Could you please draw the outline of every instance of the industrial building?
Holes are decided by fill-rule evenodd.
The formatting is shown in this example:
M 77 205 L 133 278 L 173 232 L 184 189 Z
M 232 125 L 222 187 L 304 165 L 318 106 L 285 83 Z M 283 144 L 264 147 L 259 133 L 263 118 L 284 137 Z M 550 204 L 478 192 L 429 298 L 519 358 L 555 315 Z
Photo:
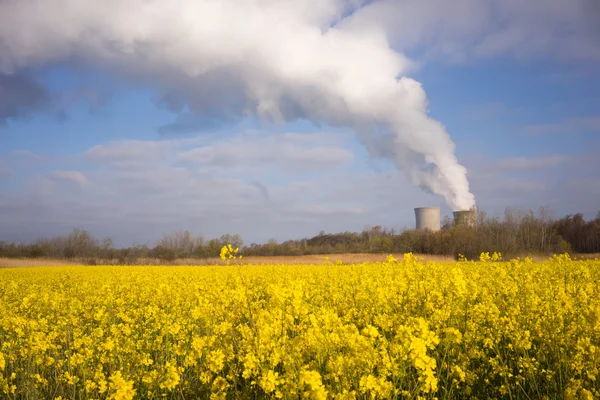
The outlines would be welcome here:
M 416 220 L 416 230 L 422 230 L 439 231 L 441 228 L 440 207 L 420 207 L 420 208 L 414 208 Z
M 441 218 L 440 207 L 420 207 L 414 209 L 416 221 L 416 230 L 428 230 L 434 232 L 441 230 Z M 455 226 L 466 226 L 475 227 L 476 223 L 476 212 L 474 208 L 470 210 L 458 211 L 453 212 Z
M 475 209 L 471 209 L 473 210 L 457 211 L 453 212 L 455 225 L 462 226 L 466 226 L 475 227 L 476 223 L 476 213 Z

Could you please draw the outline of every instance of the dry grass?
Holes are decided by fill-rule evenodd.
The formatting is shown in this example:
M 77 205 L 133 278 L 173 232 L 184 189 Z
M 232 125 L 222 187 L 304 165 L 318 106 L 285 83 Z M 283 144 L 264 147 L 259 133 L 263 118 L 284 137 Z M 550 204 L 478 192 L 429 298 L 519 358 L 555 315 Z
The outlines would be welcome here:
M 337 260 L 341 260 L 345 264 L 368 262 L 386 261 L 387 254 L 349 253 L 345 254 L 317 255 L 295 256 L 280 256 L 264 257 L 260 256 L 243 258 L 244 263 L 257 264 L 317 264 L 333 263 Z M 425 261 L 446 262 L 450 262 L 454 261 L 452 257 L 446 256 L 420 255 Z M 394 254 L 394 257 L 401 259 L 403 258 L 403 254 Z M 329 261 L 325 261 L 325 257 L 329 257 Z
M 0 258 L 0 268 L 30 267 L 43 266 L 54 266 L 73 265 L 78 264 L 67 260 L 53 259 L 44 259 L 22 258 Z
M 243 257 L 241 261 L 245 264 L 320 264 L 333 263 L 337 260 L 341 260 L 345 264 L 368 262 L 386 261 L 387 254 L 347 253 L 348 254 L 325 255 L 285 256 L 269 256 L 271 257 L 255 256 Z M 48 266 L 77 265 L 86 264 L 86 260 L 77 260 L 69 261 L 65 260 L 43 259 L 22 259 L 0 258 L 0 268 L 34 267 L 39 266 Z M 218 258 L 196 259 L 180 259 L 167 263 L 158 259 L 152 258 L 137 259 L 135 264 L 140 265 L 161 265 L 165 264 L 174 265 L 209 265 L 224 264 L 224 262 Z M 446 262 L 450 262 L 455 261 L 449 256 L 420 255 L 425 261 Z M 116 264 L 117 260 L 97 260 L 97 264 Z M 394 254 L 395 257 L 402 259 L 403 254 Z M 329 257 L 329 261 L 325 261 L 325 257 Z
M 320 264 L 335 263 L 336 260 L 340 260 L 345 264 L 350 264 L 366 262 L 370 262 L 385 261 L 387 254 L 349 253 L 344 254 L 318 255 L 292 256 L 249 256 L 242 259 L 243 264 L 286 264 L 290 265 L 297 264 Z M 86 260 L 75 260 L 71 261 L 52 259 L 22 259 L 0 258 L 0 268 L 36 267 L 41 266 L 51 266 L 78 265 L 87 264 Z M 221 265 L 225 263 L 218 258 L 196 259 L 179 259 L 172 262 L 166 262 L 153 258 L 145 258 L 136 260 L 135 265 Z M 450 256 L 422 255 L 417 255 L 426 261 L 441 262 L 454 262 L 454 259 Z M 600 259 L 600 253 L 590 254 L 573 255 L 572 259 Z M 118 260 L 97 260 L 98 265 L 118 264 Z M 551 256 L 545 255 L 535 255 L 531 256 L 534 261 L 542 261 L 547 259 Z M 394 254 L 395 257 L 401 260 L 403 256 L 402 254 Z M 329 261 L 325 261 L 325 257 L 329 257 Z

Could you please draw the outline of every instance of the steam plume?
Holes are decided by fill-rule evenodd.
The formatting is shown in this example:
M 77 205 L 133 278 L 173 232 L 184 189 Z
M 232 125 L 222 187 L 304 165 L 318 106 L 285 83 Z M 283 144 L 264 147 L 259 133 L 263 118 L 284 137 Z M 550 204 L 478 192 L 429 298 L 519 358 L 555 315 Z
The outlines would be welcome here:
M 383 29 L 375 25 L 356 29 L 342 27 L 337 24 L 361 5 L 357 0 L 116 0 L 91 1 L 69 0 L 0 0 L 0 73 L 12 73 L 24 68 L 65 61 L 94 65 L 157 85 L 164 92 L 164 101 L 172 105 L 185 104 L 195 113 L 230 118 L 255 113 L 265 119 L 281 122 L 303 117 L 315 122 L 353 127 L 367 143 L 373 130 L 384 131 L 386 148 L 376 148 L 374 153 L 392 156 L 397 165 L 408 173 L 414 184 L 443 197 L 453 209 L 465 209 L 474 204 L 474 197 L 470 192 L 465 168 L 459 164 L 454 154 L 455 146 L 442 125 L 427 117 L 427 96 L 419 83 L 405 76 L 411 65 L 408 59 L 391 49 Z

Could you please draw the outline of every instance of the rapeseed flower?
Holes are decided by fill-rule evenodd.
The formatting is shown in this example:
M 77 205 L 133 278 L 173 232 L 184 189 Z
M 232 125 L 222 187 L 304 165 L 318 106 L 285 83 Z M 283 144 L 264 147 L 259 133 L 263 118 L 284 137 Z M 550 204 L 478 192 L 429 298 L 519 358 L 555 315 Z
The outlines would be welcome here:
M 381 263 L 257 266 L 154 267 L 150 266 L 25 268 L 0 270 L 0 398 L 126 399 L 139 398 L 302 398 L 325 399 L 389 398 L 600 398 L 600 261 L 574 261 L 567 255 L 558 255 L 539 263 L 530 259 L 503 261 L 500 253 L 483 253 L 483 262 L 426 263 L 408 252 L 400 262 L 392 256 Z M 234 247 L 226 246 L 225 260 L 233 260 L 238 254 Z

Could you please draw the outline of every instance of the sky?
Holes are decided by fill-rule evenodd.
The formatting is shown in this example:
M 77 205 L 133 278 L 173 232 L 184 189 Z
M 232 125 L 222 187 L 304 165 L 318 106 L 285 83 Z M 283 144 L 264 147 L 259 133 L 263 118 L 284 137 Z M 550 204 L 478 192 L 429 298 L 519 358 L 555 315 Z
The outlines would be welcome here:
M 0 0 L 0 241 L 29 241 L 68 233 L 74 228 L 85 229 L 98 238 L 110 235 L 117 245 L 154 244 L 162 235 L 185 229 L 209 239 L 226 233 L 242 235 L 245 244 L 310 237 L 320 232 L 358 231 L 376 225 L 396 229 L 415 227 L 414 207 L 439 206 L 444 216 L 473 205 L 493 216 L 501 216 L 507 207 L 528 210 L 548 206 L 557 218 L 576 212 L 593 219 L 600 210 L 600 25 L 600 2 L 593 0 L 458 0 L 452 3 L 440 0 L 221 0 L 109 0 L 102 2 L 63 0 Z

